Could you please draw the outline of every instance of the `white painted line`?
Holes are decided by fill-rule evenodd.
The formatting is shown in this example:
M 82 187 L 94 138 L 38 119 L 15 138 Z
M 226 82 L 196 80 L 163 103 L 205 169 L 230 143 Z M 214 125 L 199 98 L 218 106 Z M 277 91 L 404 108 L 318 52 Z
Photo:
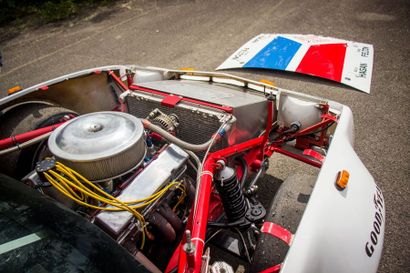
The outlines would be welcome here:
M 301 62 L 309 48 L 310 48 L 310 45 L 305 43 L 306 44 L 302 44 L 287 66 L 285 70 L 288 71 L 296 71 L 297 68 Z

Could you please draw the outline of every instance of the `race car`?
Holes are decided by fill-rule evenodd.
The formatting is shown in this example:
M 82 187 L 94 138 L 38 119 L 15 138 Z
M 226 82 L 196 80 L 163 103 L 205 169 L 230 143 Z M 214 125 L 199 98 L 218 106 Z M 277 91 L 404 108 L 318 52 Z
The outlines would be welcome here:
M 177 70 L 129 65 L 114 65 L 83 70 L 56 78 L 22 90 L 12 89 L 9 95 L 0 100 L 0 190 L 1 256 L 0 272 L 167 272 L 376 272 L 381 256 L 384 237 L 385 207 L 383 195 L 373 178 L 354 151 L 353 117 L 349 107 L 336 102 L 279 88 L 267 81 L 259 82 L 228 74 L 185 69 Z M 272 176 L 269 168 L 279 168 L 284 157 L 295 163 L 295 168 L 285 168 L 287 179 L 281 180 Z M 313 171 L 300 173 L 299 164 L 307 164 Z

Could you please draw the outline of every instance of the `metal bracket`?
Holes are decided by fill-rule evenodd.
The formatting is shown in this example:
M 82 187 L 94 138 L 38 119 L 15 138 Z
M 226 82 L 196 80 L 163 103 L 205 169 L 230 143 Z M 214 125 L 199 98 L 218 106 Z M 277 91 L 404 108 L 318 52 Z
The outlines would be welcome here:
M 290 246 L 293 238 L 293 234 L 288 230 L 281 226 L 271 222 L 265 222 L 262 227 L 261 230 L 261 232 L 266 233 L 283 241 Z

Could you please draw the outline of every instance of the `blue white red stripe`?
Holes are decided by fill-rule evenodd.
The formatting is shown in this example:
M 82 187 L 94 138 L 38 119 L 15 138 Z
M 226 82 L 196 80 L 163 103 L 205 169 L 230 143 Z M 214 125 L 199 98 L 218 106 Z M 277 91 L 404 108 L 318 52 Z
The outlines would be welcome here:
M 228 58 L 225 62 L 220 65 L 217 69 L 241 68 L 252 68 L 271 69 L 289 71 L 301 73 L 324 78 L 345 84 L 365 92 L 369 93 L 370 89 L 373 61 L 373 45 L 367 44 L 359 43 L 333 38 L 311 35 L 283 34 L 260 34 L 249 41 Z

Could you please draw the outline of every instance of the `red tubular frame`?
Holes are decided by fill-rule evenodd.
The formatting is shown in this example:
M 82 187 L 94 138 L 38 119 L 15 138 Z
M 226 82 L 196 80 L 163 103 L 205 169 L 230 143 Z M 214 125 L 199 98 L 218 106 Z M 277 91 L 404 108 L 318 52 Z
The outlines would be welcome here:
M 108 70 L 107 73 L 108 75 L 112 77 L 117 84 L 123 89 L 123 93 L 124 92 L 130 89 L 126 86 L 123 82 L 112 70 Z M 121 99 L 120 101 L 120 105 L 119 110 L 122 112 L 127 112 L 127 108 L 125 104 Z M 129 86 L 132 82 L 132 78 L 131 80 L 130 75 L 127 74 L 127 83 Z M 97 73 L 97 71 L 94 72 Z
M 42 135 L 52 131 L 56 129 L 58 127 L 66 122 L 65 120 L 64 122 L 45 127 L 41 128 L 31 131 L 13 136 L 0 140 L 0 150 L 9 148 L 11 147 L 35 138 Z
M 107 72 L 109 76 L 111 76 L 118 85 L 125 91 L 129 89 L 121 80 L 112 70 L 108 70 Z
M 267 105 L 268 114 L 266 121 L 265 134 L 259 137 L 224 149 L 210 154 L 205 161 L 198 186 L 199 195 L 194 206 L 197 209 L 191 213 L 189 217 L 186 229 L 191 231 L 192 244 L 194 245 L 194 252 L 187 255 L 183 247 L 186 242 L 185 235 L 176 249 L 167 266 L 165 272 L 170 272 L 173 268 L 178 267 L 178 272 L 200 273 L 202 266 L 202 257 L 205 245 L 205 238 L 209 213 L 212 191 L 213 175 L 220 166 L 217 160 L 224 160 L 236 154 L 252 150 L 254 151 L 248 154 L 252 161 L 251 168 L 254 164 L 256 169 L 260 168 L 258 162 L 263 162 L 264 157 L 270 157 L 274 151 L 283 154 L 319 168 L 322 166 L 322 163 L 308 158 L 302 155 L 293 153 L 279 147 L 285 143 L 285 139 L 268 145 L 270 131 L 272 127 L 274 106 L 274 100 L 268 100 Z M 165 98 L 171 94 L 161 91 L 147 88 L 132 84 L 128 77 L 128 87 L 117 77 L 113 71 L 108 71 L 108 74 L 120 85 L 123 90 L 131 90 L 144 92 L 161 96 Z M 313 131 L 326 126 L 331 122 L 337 121 L 335 117 L 327 114 L 328 106 L 324 105 L 322 121 L 292 135 L 292 137 L 298 138 Z M 197 100 L 191 98 L 179 97 L 183 101 L 194 103 L 232 113 L 233 109 L 230 107 Z M 280 269 L 280 264 L 266 270 L 266 272 L 278 272 Z
M 279 272 L 281 268 L 281 264 L 277 264 L 279 265 L 276 265 L 272 267 L 271 267 L 259 272 L 260 273 L 277 273 Z
M 191 230 L 192 238 L 192 242 L 195 246 L 194 259 L 194 263 L 191 267 L 187 262 L 187 255 L 181 246 L 180 248 L 179 257 L 178 272 L 193 272 L 198 273 L 201 269 L 203 251 L 209 211 L 209 202 L 211 194 L 213 178 L 213 175 L 218 166 L 217 161 L 254 148 L 262 148 L 264 144 L 264 136 L 262 136 L 224 149 L 210 154 L 204 164 L 199 186 L 199 190 L 200 194 L 197 199 L 196 208 L 197 208 L 195 214 L 191 212 L 190 220 L 187 228 Z M 185 237 L 180 244 L 182 246 L 185 242 Z
M 320 168 L 321 168 L 322 164 L 322 162 L 317 162 L 319 161 L 312 160 L 302 155 L 293 153 L 287 150 L 283 149 L 279 147 L 274 146 L 270 146 L 269 149 L 269 156 L 273 154 L 273 152 L 277 152 L 281 154 L 285 155 L 303 162 L 315 167 Z
M 187 272 L 192 273 L 199 273 L 201 270 L 207 225 L 209 213 L 210 200 L 212 189 L 213 176 L 218 167 L 217 160 L 224 160 L 236 154 L 245 152 L 249 150 L 260 151 L 252 154 L 253 160 L 262 162 L 265 156 L 270 157 L 274 151 L 283 154 L 319 168 L 322 166 L 322 162 L 310 159 L 301 155 L 293 153 L 279 147 L 282 143 L 272 143 L 267 145 L 272 124 L 273 105 L 273 101 L 268 101 L 268 114 L 265 135 L 224 149 L 210 154 L 204 164 L 199 185 L 199 195 L 197 198 L 196 211 L 191 214 L 187 225 L 187 229 L 191 230 L 192 238 L 192 242 L 195 247 L 195 252 L 188 257 L 182 246 L 186 241 L 185 236 L 181 241 L 170 262 L 167 267 L 167 271 L 176 266 L 176 260 L 179 253 L 178 268 L 179 273 Z M 336 118 L 332 116 L 324 114 L 322 121 L 295 134 L 294 138 L 305 134 L 310 133 L 319 128 L 322 128 L 331 122 L 335 122 Z M 265 272 L 278 272 L 280 269 L 280 265 L 276 265 Z
M 274 104 L 273 100 L 268 100 L 268 113 L 267 120 L 263 142 L 266 143 L 269 137 L 270 132 L 272 128 L 273 118 Z
M 290 246 L 292 241 L 293 235 L 290 231 L 283 227 L 275 223 L 267 221 L 263 223 L 261 230 L 262 233 L 265 233 L 270 235 L 283 241 L 288 245 Z

